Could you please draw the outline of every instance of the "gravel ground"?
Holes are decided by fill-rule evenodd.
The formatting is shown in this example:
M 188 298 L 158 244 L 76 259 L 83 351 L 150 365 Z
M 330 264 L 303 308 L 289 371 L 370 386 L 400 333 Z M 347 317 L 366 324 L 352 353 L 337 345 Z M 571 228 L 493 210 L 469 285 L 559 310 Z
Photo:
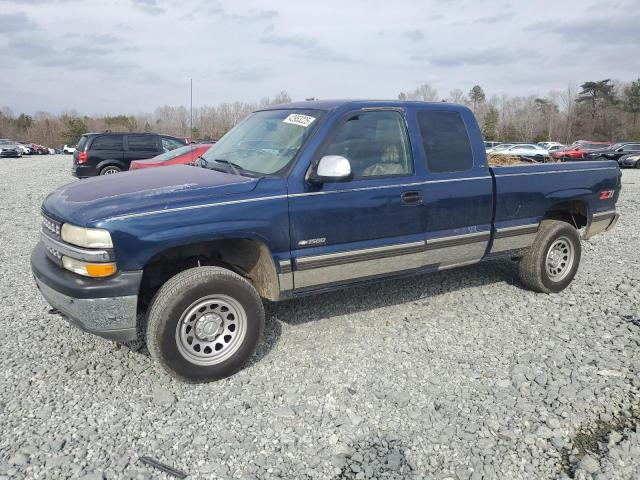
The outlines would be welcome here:
M 502 261 L 267 306 L 266 339 L 250 366 L 229 379 L 206 385 L 180 385 L 158 370 L 151 359 L 72 328 L 49 311 L 36 289 L 29 272 L 29 254 L 38 238 L 40 203 L 49 191 L 72 180 L 68 156 L 0 160 L 0 241 L 0 325 L 5 333 L 0 348 L 0 478 L 170 478 L 142 464 L 138 458 L 146 454 L 186 472 L 193 478 L 370 478 L 483 479 L 640 478 L 640 302 L 640 170 L 625 170 L 619 210 L 623 216 L 615 230 L 583 243 L 583 261 L 574 283 L 559 295 L 535 294 L 520 288 L 513 263 Z

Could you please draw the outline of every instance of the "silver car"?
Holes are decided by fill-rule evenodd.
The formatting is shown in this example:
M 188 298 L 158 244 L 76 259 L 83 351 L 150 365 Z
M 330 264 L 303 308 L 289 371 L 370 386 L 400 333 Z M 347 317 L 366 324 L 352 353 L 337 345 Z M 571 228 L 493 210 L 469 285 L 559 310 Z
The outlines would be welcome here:
M 633 154 L 625 155 L 619 158 L 618 161 L 620 167 L 634 167 L 640 169 L 640 154 L 635 153 Z
M 0 157 L 13 157 L 17 158 L 22 157 L 23 151 L 19 143 L 12 140 L 6 139 L 0 139 Z

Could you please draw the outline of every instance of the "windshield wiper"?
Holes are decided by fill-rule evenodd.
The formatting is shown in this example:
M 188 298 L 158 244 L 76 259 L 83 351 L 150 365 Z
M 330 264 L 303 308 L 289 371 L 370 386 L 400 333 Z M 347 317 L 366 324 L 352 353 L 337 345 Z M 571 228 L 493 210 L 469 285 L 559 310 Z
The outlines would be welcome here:
M 207 159 L 206 160 L 202 155 L 198 156 L 192 164 L 193 165 L 199 167 L 206 168 L 208 164 L 209 163 Z
M 198 156 L 195 161 L 193 165 L 204 168 L 210 168 L 217 171 L 222 171 L 226 173 L 232 173 L 237 175 L 244 176 L 254 177 L 253 173 L 245 169 L 241 166 L 237 164 L 224 159 L 213 159 L 213 163 L 214 162 L 222 164 L 226 167 L 224 170 L 218 170 L 220 169 L 210 167 L 211 161 L 207 159 L 202 156 Z
M 212 161 L 226 165 L 231 169 L 234 174 L 241 175 L 241 171 L 242 172 L 246 170 L 241 166 L 237 164 L 227 160 L 223 159 L 215 159 Z

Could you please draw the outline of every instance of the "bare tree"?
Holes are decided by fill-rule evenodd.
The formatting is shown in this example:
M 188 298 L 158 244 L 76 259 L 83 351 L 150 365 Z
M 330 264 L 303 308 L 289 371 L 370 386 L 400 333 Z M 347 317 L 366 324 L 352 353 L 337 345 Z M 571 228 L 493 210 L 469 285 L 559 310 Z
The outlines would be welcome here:
M 415 90 L 408 92 L 401 92 L 398 96 L 399 99 L 404 100 L 412 100 L 430 102 L 438 101 L 438 91 L 428 84 L 420 84 Z

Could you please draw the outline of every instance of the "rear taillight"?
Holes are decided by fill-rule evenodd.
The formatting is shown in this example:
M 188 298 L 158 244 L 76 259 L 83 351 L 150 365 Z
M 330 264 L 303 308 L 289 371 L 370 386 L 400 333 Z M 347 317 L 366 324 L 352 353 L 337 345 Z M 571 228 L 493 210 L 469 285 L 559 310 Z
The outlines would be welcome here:
M 87 152 L 80 152 L 79 155 L 78 159 L 78 163 L 83 163 L 87 162 L 88 158 L 88 156 Z

